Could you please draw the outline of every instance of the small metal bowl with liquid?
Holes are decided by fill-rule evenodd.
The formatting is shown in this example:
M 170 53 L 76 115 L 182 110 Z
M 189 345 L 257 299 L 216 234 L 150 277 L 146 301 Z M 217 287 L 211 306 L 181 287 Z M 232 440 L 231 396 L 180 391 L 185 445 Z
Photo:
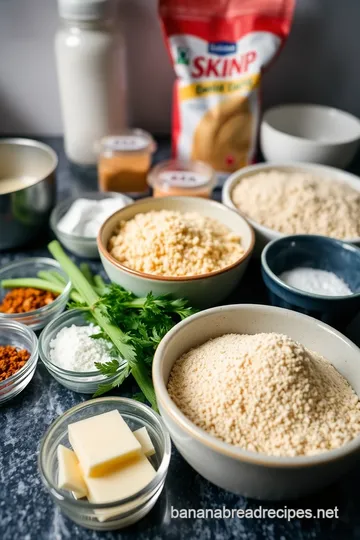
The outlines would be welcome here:
M 34 240 L 38 236 L 43 235 L 49 224 L 49 215 L 55 203 L 56 190 L 55 179 L 55 172 L 58 162 L 57 154 L 48 146 L 38 141 L 20 138 L 0 139 L 0 251 L 15 248 Z

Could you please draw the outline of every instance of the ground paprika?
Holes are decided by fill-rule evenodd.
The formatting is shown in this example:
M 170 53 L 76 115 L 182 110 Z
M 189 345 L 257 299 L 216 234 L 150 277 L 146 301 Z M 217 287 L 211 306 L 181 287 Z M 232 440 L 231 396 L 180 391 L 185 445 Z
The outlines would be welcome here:
M 54 301 L 57 296 L 58 295 L 50 291 L 32 288 L 28 288 L 14 288 L 7 293 L 0 304 L 0 312 L 5 313 L 26 313 L 38 309 L 47 305 Z
M 2 345 L 0 348 L 0 382 L 8 378 L 13 375 L 23 367 L 29 359 L 31 355 L 26 349 L 20 349 L 14 346 L 8 345 Z

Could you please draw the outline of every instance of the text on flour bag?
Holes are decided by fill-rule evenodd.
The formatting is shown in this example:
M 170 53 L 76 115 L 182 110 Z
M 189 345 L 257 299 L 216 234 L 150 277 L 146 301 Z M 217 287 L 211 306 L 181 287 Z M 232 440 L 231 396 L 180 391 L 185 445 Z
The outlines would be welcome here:
M 190 0 L 160 0 L 160 14 L 167 43 L 177 78 L 174 90 L 172 139 L 174 157 L 185 160 L 192 159 L 206 162 L 216 170 L 220 180 L 232 172 L 254 161 L 260 113 L 260 85 L 262 71 L 279 51 L 289 33 L 294 7 L 294 0 Z

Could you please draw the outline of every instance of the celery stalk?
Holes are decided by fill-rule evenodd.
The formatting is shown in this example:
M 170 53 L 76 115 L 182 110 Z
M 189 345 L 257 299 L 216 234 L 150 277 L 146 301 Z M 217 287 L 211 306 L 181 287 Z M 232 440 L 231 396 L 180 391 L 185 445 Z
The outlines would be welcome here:
M 64 285 L 66 285 L 67 281 L 63 275 L 56 271 L 49 271 L 49 274 L 55 279 L 62 283 Z
M 93 286 L 94 284 L 94 278 L 90 268 L 88 264 L 84 262 L 83 261 L 80 265 L 80 270 L 89 283 Z
M 16 278 L 12 279 L 5 279 L 1 281 L 1 286 L 6 289 L 19 288 L 33 288 L 50 291 L 54 293 L 61 294 L 63 291 L 64 287 L 58 284 L 51 283 L 42 279 L 36 278 Z
M 100 294 L 104 292 L 106 287 L 106 285 L 104 281 L 100 275 L 95 275 L 94 278 L 94 282 L 96 290 L 100 292 Z
M 39 271 L 37 275 L 38 277 L 39 278 L 49 282 L 64 286 L 66 285 L 66 280 L 58 273 L 54 271 Z
M 134 347 L 129 342 L 129 337 L 122 332 L 120 328 L 112 324 L 101 308 L 97 306 L 100 297 L 83 274 L 66 254 L 63 250 L 59 242 L 55 240 L 48 245 L 48 249 L 61 266 L 63 270 L 68 276 L 73 286 L 90 309 L 97 323 L 107 335 L 121 355 L 129 364 L 132 373 L 141 390 L 154 409 L 157 409 L 155 394 L 153 388 L 151 379 L 148 374 L 144 365 L 138 361 Z
M 55 279 L 52 281 L 45 280 L 45 276 L 46 272 L 39 272 L 38 274 L 39 278 L 18 278 L 2 280 L 0 284 L 4 289 L 21 288 L 33 288 L 50 291 L 56 294 L 60 294 L 64 291 L 65 285 L 62 285 L 59 281 L 55 283 Z M 70 290 L 70 297 L 74 302 L 81 303 L 83 298 L 74 290 Z

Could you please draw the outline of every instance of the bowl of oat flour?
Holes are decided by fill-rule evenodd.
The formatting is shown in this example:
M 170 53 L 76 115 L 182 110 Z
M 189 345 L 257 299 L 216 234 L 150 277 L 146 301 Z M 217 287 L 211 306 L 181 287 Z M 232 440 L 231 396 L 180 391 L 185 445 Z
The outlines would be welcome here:
M 222 202 L 243 215 L 254 228 L 256 235 L 256 253 L 260 254 L 261 250 L 269 241 L 289 235 L 300 234 L 315 234 L 325 236 L 360 245 L 360 178 L 354 175 L 336 168 L 309 163 L 262 163 L 243 168 L 232 174 L 225 182 L 222 193 Z
M 360 350 L 347 338 L 329 326 L 306 315 L 271 306 L 253 305 L 233 305 L 213 308 L 197 313 L 175 326 L 160 343 L 153 361 L 153 380 L 159 408 L 175 445 L 186 460 L 198 473 L 221 488 L 246 496 L 260 499 L 281 500 L 299 497 L 320 489 L 336 480 L 356 463 L 360 455 Z

